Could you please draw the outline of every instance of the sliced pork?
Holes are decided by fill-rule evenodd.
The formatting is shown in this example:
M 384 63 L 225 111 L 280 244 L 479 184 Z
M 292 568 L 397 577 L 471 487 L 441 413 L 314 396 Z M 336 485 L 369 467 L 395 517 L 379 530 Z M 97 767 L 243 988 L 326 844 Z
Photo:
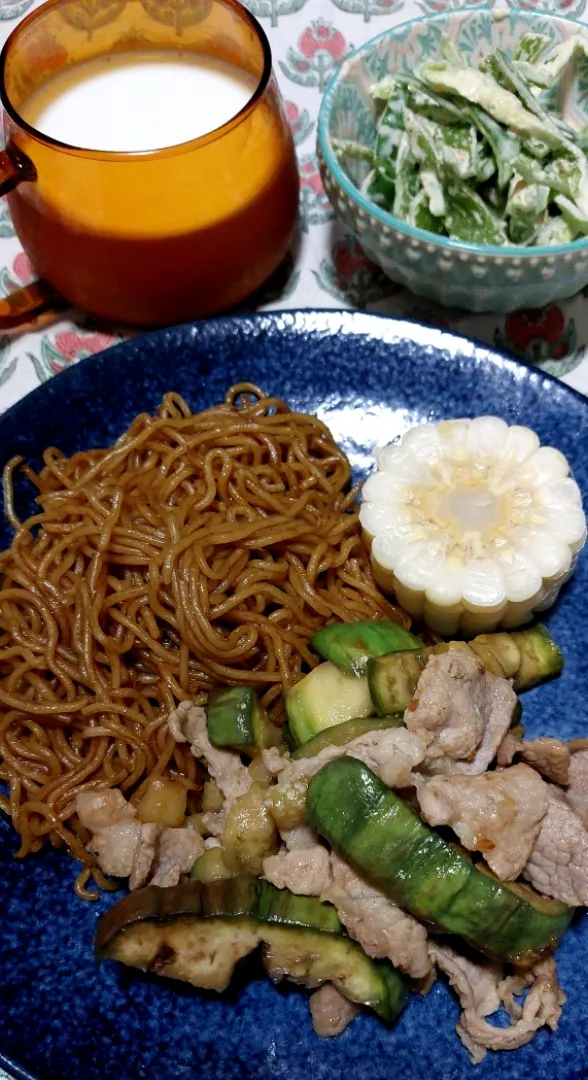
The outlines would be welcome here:
M 78 793 L 76 800 L 76 811 L 81 824 L 93 833 L 113 825 L 118 824 L 135 817 L 136 812 L 133 806 L 129 804 L 120 790 L 116 789 L 85 791 Z
M 280 829 L 281 838 L 287 850 L 292 851 L 309 849 L 319 844 L 318 833 L 308 825 L 302 825 L 287 829 Z
M 532 970 L 535 977 L 522 1006 L 520 1015 L 508 1028 L 496 1027 L 473 1010 L 465 1009 L 455 1030 L 472 1056 L 474 1062 L 481 1060 L 487 1050 L 513 1050 L 529 1043 L 540 1028 L 546 1026 L 555 1032 L 561 1015 L 562 1007 L 566 1000 L 566 996 L 559 985 L 554 957 L 549 957 L 537 963 Z
M 86 850 L 95 856 L 100 867 L 106 875 L 121 878 L 127 878 L 132 874 L 136 850 L 140 842 L 141 825 L 137 818 L 132 818 L 97 831 L 87 845 Z
M 432 826 L 449 825 L 466 848 L 482 852 L 486 861 L 495 874 L 503 880 L 513 880 L 520 875 L 528 860 L 549 805 L 549 787 L 536 771 L 524 764 L 518 764 L 500 771 L 494 771 L 475 776 L 451 775 L 419 780 L 417 784 L 417 795 L 423 816 Z
M 553 785 L 547 785 L 549 796 L 548 810 L 541 824 L 540 830 L 523 873 L 537 891 L 571 906 L 588 906 L 588 831 L 561 791 Z
M 561 740 L 549 737 L 540 737 L 534 740 L 524 740 L 509 732 L 502 743 L 497 756 L 498 764 L 502 766 L 509 765 L 517 754 L 526 763 L 546 778 L 559 785 L 567 785 L 569 778 L 569 769 L 571 761 L 571 756 L 569 745 Z
M 568 774 L 568 784 L 565 794 L 567 800 L 584 825 L 588 829 L 588 750 L 583 749 L 572 752 Z
M 540 737 L 533 740 L 522 740 L 522 744 L 519 752 L 522 760 L 535 769 L 549 780 L 559 785 L 567 785 L 569 778 L 569 771 L 571 760 L 571 755 L 568 745 L 560 740 L 549 737 Z
M 423 760 L 424 744 L 418 736 L 401 727 L 372 731 L 354 740 L 341 750 L 347 755 L 361 761 L 368 767 L 390 788 L 401 788 L 410 784 L 412 771 Z
M 343 756 L 353 757 L 365 763 L 390 787 L 403 787 L 411 782 L 412 770 L 422 761 L 425 751 L 424 744 L 418 736 L 401 727 L 376 730 L 363 735 L 343 746 L 331 745 L 326 747 L 316 756 L 293 760 L 289 754 L 280 754 L 274 748 L 262 752 L 263 761 L 268 772 L 277 777 L 277 790 L 295 789 L 304 795 L 309 781 L 328 762 Z
M 416 979 L 421 979 L 431 972 L 431 962 L 428 955 L 426 930 L 416 919 L 405 913 L 382 893 L 370 885 L 336 855 L 331 854 L 332 883 L 321 895 L 321 899 L 334 905 L 342 922 L 351 936 L 358 942 L 369 956 L 382 959 L 387 958 L 396 966 Z
M 419 736 L 426 746 L 425 769 L 431 773 L 482 774 L 493 760 L 510 726 L 517 700 L 510 682 L 487 672 L 475 658 L 458 652 L 448 652 L 430 657 L 418 681 L 413 700 L 405 713 L 404 719 L 408 730 Z
M 455 1030 L 471 1055 L 474 1065 L 484 1058 L 487 1050 L 513 1050 L 530 1042 L 539 1028 L 546 1026 L 556 1029 L 566 997 L 558 983 L 554 958 L 550 957 L 539 962 L 532 968 L 528 979 L 523 977 L 515 983 L 512 978 L 502 979 L 500 966 L 483 961 L 473 962 L 446 945 L 431 942 L 429 947 L 432 960 L 448 977 L 459 998 L 463 1012 Z M 530 988 L 522 1005 L 516 1003 L 509 1013 L 513 1022 L 507 1027 L 497 1027 L 489 1023 L 486 1018 L 498 1009 L 501 1003 L 511 1004 L 514 991 L 519 992 L 530 982 Z
M 450 984 L 457 994 L 463 1009 L 474 1011 L 480 1016 L 485 1017 L 497 1011 L 501 1004 L 501 997 L 499 993 L 499 987 L 502 977 L 502 966 L 498 963 L 480 959 L 475 962 L 447 945 L 431 939 L 428 946 L 429 955 L 432 962 L 447 975 Z
M 137 845 L 134 854 L 132 871 L 130 876 L 129 885 L 130 890 L 133 891 L 144 886 L 148 882 L 155 861 L 159 843 L 163 828 L 159 823 L 145 823 L 141 827 Z
M 221 749 L 212 746 L 208 738 L 205 709 L 194 706 L 190 701 L 183 701 L 170 715 L 167 722 L 169 730 L 177 742 L 188 742 L 193 755 L 205 763 L 210 777 L 214 779 L 225 798 L 224 813 L 227 813 L 238 797 L 248 793 L 252 780 L 237 751 Z
M 334 984 L 326 983 L 312 994 L 309 1001 L 314 1032 L 321 1037 L 330 1037 L 340 1035 L 359 1012 L 359 1007 L 343 996 Z
M 314 846 L 304 849 L 297 848 L 267 857 L 263 862 L 263 873 L 265 878 L 280 889 L 287 889 L 299 895 L 320 896 L 330 885 L 332 880 L 329 851 L 316 842 Z
M 506 767 L 512 764 L 516 755 L 518 754 L 521 741 L 521 737 L 513 732 L 515 731 L 508 731 L 501 743 L 497 751 L 496 758 L 496 762 L 499 767 Z
M 176 885 L 179 881 L 181 876 L 189 871 L 196 860 L 205 850 L 203 838 L 194 830 L 181 828 L 164 828 L 160 836 L 152 871 L 151 884 L 164 888 Z
M 509 732 L 505 737 L 497 755 L 497 763 L 502 766 L 509 765 L 517 755 L 549 780 L 563 788 L 567 801 L 586 827 L 588 827 L 588 739 L 576 739 L 566 742 L 550 737 L 541 737 L 534 740 L 524 740 Z
M 137 818 L 135 808 L 127 802 L 119 789 L 80 792 L 76 798 L 76 813 L 82 825 L 92 833 L 92 837 L 86 849 L 96 857 L 103 872 L 110 876 L 125 878 L 131 875 L 141 831 L 141 824 Z
M 177 884 L 182 874 L 188 871 L 205 849 L 202 837 L 192 829 L 169 828 L 153 823 L 142 824 L 137 817 L 135 808 L 128 803 L 119 791 L 105 792 L 82 792 L 76 798 L 76 811 L 81 822 L 93 835 L 86 849 L 95 855 L 103 872 L 110 876 L 130 879 L 129 886 L 132 891 L 149 882 L 164 887 Z
M 320 896 L 321 900 L 332 904 L 351 937 L 358 942 L 369 956 L 382 959 L 387 958 L 396 966 L 417 980 L 430 975 L 432 969 L 427 950 L 427 936 L 425 928 L 411 916 L 405 913 L 381 892 L 370 885 L 336 854 L 316 843 L 311 847 L 303 849 L 295 848 L 266 858 L 263 865 L 264 877 L 279 888 L 287 888 L 295 894 Z

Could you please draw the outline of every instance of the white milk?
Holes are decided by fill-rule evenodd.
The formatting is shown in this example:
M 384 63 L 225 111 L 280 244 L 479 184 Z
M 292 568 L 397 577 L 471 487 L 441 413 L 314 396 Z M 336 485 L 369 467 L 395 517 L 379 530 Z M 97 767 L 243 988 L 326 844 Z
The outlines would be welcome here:
M 86 62 L 59 73 L 31 96 L 21 109 L 24 119 L 42 133 L 73 146 L 106 151 L 139 151 L 154 150 L 183 143 L 205 134 L 226 123 L 246 105 L 256 88 L 258 79 L 223 60 L 190 53 L 168 53 L 161 50 L 120 55 L 113 55 Z

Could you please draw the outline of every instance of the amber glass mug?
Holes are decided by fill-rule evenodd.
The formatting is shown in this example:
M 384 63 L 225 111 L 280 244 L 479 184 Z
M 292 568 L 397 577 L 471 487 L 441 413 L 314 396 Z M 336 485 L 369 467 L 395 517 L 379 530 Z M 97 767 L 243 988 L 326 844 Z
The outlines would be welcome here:
M 50 0 L 22 22 L 9 37 L 0 59 L 0 94 L 4 108 L 5 149 L 0 154 L 0 194 L 7 194 L 16 233 L 42 280 L 0 302 L 0 328 L 18 325 L 52 306 L 60 296 L 94 314 L 112 320 L 147 326 L 171 324 L 224 311 L 247 297 L 271 275 L 286 254 L 295 227 L 298 204 L 298 175 L 293 144 L 272 70 L 269 42 L 259 24 L 236 0 Z M 227 61 L 254 76 L 257 86 L 246 106 L 223 126 L 192 141 L 156 151 L 122 153 L 75 148 L 45 136 L 26 123 L 20 112 L 29 96 L 57 72 L 95 57 L 149 50 L 190 50 Z

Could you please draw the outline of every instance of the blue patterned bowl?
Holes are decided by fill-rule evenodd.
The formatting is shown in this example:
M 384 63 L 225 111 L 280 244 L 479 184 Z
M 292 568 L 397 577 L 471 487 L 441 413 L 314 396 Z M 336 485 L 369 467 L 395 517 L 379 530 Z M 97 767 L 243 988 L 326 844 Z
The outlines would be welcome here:
M 524 33 L 531 31 L 548 35 L 556 44 L 586 28 L 572 19 L 517 9 L 501 14 L 488 8 L 464 9 L 415 19 L 384 32 L 351 54 L 328 85 L 321 108 L 318 129 L 318 159 L 324 186 L 337 214 L 369 255 L 391 279 L 409 288 L 415 294 L 440 303 L 479 312 L 490 311 L 505 312 L 524 307 L 535 309 L 570 296 L 588 284 L 588 239 L 551 247 L 483 246 L 453 241 L 410 226 L 375 205 L 358 190 L 370 166 L 360 161 L 338 162 L 331 140 L 348 139 L 372 147 L 375 133 L 376 109 L 369 92 L 371 85 L 387 74 L 399 73 L 412 74 L 423 61 L 440 56 L 440 35 L 447 34 L 474 63 L 494 47 L 512 48 Z M 564 105 L 565 117 L 580 126 L 588 121 L 588 82 L 580 80 L 573 93 L 567 96 Z

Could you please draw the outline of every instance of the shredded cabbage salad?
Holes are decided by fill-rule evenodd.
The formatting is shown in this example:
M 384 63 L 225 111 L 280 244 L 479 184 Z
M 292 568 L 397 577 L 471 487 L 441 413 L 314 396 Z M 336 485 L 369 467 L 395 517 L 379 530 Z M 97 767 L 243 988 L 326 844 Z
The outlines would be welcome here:
M 474 68 L 447 37 L 442 38 L 441 59 L 425 61 L 415 76 L 388 75 L 371 88 L 379 110 L 375 146 L 367 147 L 345 140 L 333 140 L 339 158 L 363 158 L 371 165 L 361 190 L 376 204 L 411 225 L 455 240 L 487 245 L 550 245 L 566 243 L 588 235 L 588 125 L 578 132 L 552 110 L 551 100 L 566 80 L 575 75 L 577 64 L 588 60 L 588 36 L 580 34 L 554 47 L 544 34 L 524 34 L 513 53 L 496 48 Z

